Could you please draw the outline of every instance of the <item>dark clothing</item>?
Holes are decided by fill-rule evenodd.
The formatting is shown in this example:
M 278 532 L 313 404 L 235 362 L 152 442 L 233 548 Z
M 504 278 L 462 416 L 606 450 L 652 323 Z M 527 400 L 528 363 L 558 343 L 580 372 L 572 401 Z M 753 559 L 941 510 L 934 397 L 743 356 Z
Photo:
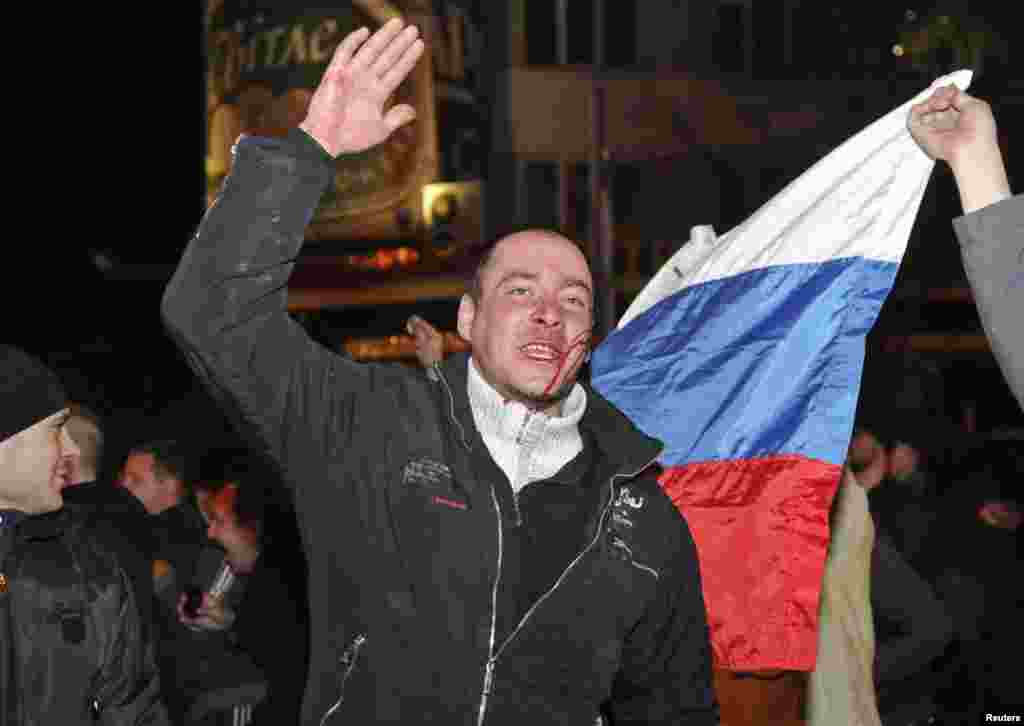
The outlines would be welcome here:
M 1024 195 L 1018 195 L 954 220 L 954 228 L 960 243 L 964 265 L 982 321 L 994 354 L 1012 391 L 1024 409 L 1024 315 L 1020 315 L 1024 307 Z
M 165 565 L 168 573 L 157 579 L 154 624 L 156 630 L 158 661 L 167 705 L 172 718 L 177 723 L 183 723 L 203 696 L 214 692 L 223 693 L 237 685 L 236 681 L 252 681 L 253 666 L 244 656 L 233 653 L 226 633 L 190 630 L 179 621 L 177 613 L 178 598 L 191 586 L 204 587 L 224 557 L 222 550 L 207 538 L 205 521 L 190 499 L 184 498 L 177 505 L 149 517 L 154 540 L 154 558 L 158 566 Z
M 288 570 L 299 565 L 299 561 L 285 562 L 272 546 L 265 548 L 252 574 L 245 578 L 244 593 L 236 608 L 237 618 L 232 629 L 236 645 L 250 656 L 265 678 L 267 689 L 266 698 L 254 709 L 252 726 L 273 726 L 298 723 L 308 667 L 308 616 L 298 604 L 305 600 L 303 594 L 294 590 Z
M 871 577 L 871 604 L 876 633 L 875 667 L 879 712 L 884 724 L 903 724 L 932 715 L 935 711 L 935 694 L 939 684 L 937 675 L 932 670 L 933 663 L 940 657 L 953 637 L 953 622 L 927 582 L 910 566 L 882 532 L 877 532 L 872 554 Z
M 27 517 L 13 527 L 0 525 L 3 582 L 0 588 L 0 655 L 3 665 L 0 675 L 0 724 L 7 726 L 164 725 L 168 717 L 159 699 L 159 685 L 151 641 L 144 637 L 132 588 L 114 550 L 87 530 L 70 509 L 57 516 Z
M 1001 529 L 986 524 L 979 516 L 979 509 L 986 500 L 997 497 L 999 486 L 982 472 L 958 483 L 945 498 L 941 521 L 926 546 L 931 555 L 931 575 L 938 595 L 954 619 L 955 641 L 947 665 L 949 677 L 945 699 L 949 711 L 965 713 L 964 721 L 983 719 L 984 712 L 1014 712 L 1010 705 L 1020 706 L 1019 661 L 1021 649 L 1020 615 L 1024 606 L 1024 579 L 1020 575 L 1020 531 Z
M 245 432 L 278 463 L 293 491 L 309 564 L 312 651 L 302 724 L 383 723 L 593 724 L 603 705 L 615 723 L 716 724 L 708 634 L 695 548 L 686 524 L 648 470 L 662 448 L 591 389 L 580 428 L 590 460 L 579 483 L 533 482 L 521 494 L 527 525 L 522 524 L 508 482 L 489 468 L 467 399 L 467 356 L 455 356 L 440 366 L 435 380 L 402 366 L 356 364 L 317 346 L 285 312 L 286 284 L 307 223 L 333 172 L 309 137 L 296 130 L 286 139 L 244 138 L 237 146 L 233 170 L 218 201 L 210 208 L 165 295 L 163 311 L 169 330 L 197 374 Z M 572 486 L 567 513 L 553 502 L 568 491 Z M 548 561 L 543 546 L 553 531 L 557 539 Z M 528 502 L 550 490 L 552 506 Z
M 183 497 L 179 504 L 154 515 L 148 515 L 154 544 L 153 558 L 167 563 L 173 576 L 175 593 L 179 593 L 195 581 L 203 549 L 211 546 L 206 535 L 207 526 L 202 516 L 189 499 Z M 176 602 L 176 597 L 168 599 L 165 594 L 162 599 Z
M 115 551 L 131 582 L 142 625 L 149 632 L 154 616 L 153 558 L 154 542 L 146 510 L 138 499 L 125 489 L 106 482 L 89 482 L 66 488 L 62 492 L 65 505 L 80 511 L 86 528 L 92 531 L 108 546 Z
M 886 479 L 868 492 L 868 501 L 871 515 L 877 529 L 900 554 L 909 565 L 923 574 L 924 563 L 930 555 L 924 545 L 938 518 L 937 496 L 933 492 L 928 476 L 920 472 L 916 472 L 917 485 L 908 482 Z

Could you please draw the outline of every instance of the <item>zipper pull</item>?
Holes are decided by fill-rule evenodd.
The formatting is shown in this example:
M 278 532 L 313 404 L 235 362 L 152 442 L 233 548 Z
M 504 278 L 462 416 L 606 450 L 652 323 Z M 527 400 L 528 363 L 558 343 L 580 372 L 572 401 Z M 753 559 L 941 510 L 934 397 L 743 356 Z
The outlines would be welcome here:
M 532 411 L 527 411 L 516 437 L 515 441 L 517 445 L 522 445 L 524 436 L 529 423 L 535 413 Z

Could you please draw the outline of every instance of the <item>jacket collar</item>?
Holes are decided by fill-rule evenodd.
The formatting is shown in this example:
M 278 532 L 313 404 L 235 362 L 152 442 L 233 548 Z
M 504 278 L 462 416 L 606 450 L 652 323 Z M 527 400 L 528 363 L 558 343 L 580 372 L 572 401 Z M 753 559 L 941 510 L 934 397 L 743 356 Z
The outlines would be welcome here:
M 57 511 L 34 515 L 25 515 L 19 519 L 15 526 L 16 539 L 20 541 L 28 541 L 52 539 L 61 536 L 71 523 L 71 511 L 67 506 Z
M 594 444 L 602 459 L 616 463 L 614 474 L 632 474 L 641 470 L 656 459 L 663 447 L 660 441 L 644 434 L 622 413 L 586 383 L 581 382 L 587 397 L 587 405 L 579 426 L 585 442 Z M 467 391 L 469 353 L 457 353 L 450 356 L 438 366 L 441 386 L 447 389 L 446 395 L 450 396 L 451 410 L 458 424 L 465 431 L 476 430 Z M 472 448 L 473 438 L 466 435 L 462 437 L 462 445 L 468 450 Z

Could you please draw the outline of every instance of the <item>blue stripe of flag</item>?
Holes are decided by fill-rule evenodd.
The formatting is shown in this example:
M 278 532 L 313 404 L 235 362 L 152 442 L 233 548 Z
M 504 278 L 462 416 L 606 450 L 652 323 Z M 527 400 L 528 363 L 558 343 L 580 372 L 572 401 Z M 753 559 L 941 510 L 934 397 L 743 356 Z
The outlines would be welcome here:
M 845 458 L 863 368 L 864 338 L 874 323 L 896 277 L 898 264 L 855 257 L 814 263 L 768 267 L 692 286 L 665 298 L 604 340 L 595 350 L 591 364 L 592 383 L 598 391 L 621 409 L 640 429 L 666 444 L 661 463 L 669 467 L 704 461 L 747 459 L 793 453 L 839 465 Z

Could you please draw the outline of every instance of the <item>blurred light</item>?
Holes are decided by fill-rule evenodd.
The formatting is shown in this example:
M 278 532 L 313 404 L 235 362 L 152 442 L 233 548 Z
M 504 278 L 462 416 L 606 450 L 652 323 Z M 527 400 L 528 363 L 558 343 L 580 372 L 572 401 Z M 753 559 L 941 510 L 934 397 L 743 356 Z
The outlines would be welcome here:
M 430 184 L 424 186 L 422 192 L 422 210 L 423 216 L 428 226 L 450 223 L 458 211 L 458 200 L 457 195 L 460 186 L 456 183 L 439 182 Z
M 904 47 L 898 43 L 892 46 L 892 54 L 897 57 L 902 57 L 905 52 Z
M 450 223 L 457 213 L 458 204 L 455 195 L 451 193 L 445 193 L 435 198 L 431 206 L 432 220 L 436 223 L 444 224 Z
M 915 22 L 918 16 L 916 12 L 912 9 L 908 9 L 905 13 L 905 20 L 908 22 Z
M 381 248 L 365 255 L 346 255 L 343 259 L 344 266 L 358 270 L 372 270 L 387 271 L 395 267 L 410 267 L 416 265 L 420 260 L 420 254 L 416 249 L 407 247 L 400 247 L 396 248 Z
M 419 253 L 413 249 L 405 247 L 402 247 L 397 250 L 397 257 L 399 265 L 404 266 L 417 262 L 419 258 Z

